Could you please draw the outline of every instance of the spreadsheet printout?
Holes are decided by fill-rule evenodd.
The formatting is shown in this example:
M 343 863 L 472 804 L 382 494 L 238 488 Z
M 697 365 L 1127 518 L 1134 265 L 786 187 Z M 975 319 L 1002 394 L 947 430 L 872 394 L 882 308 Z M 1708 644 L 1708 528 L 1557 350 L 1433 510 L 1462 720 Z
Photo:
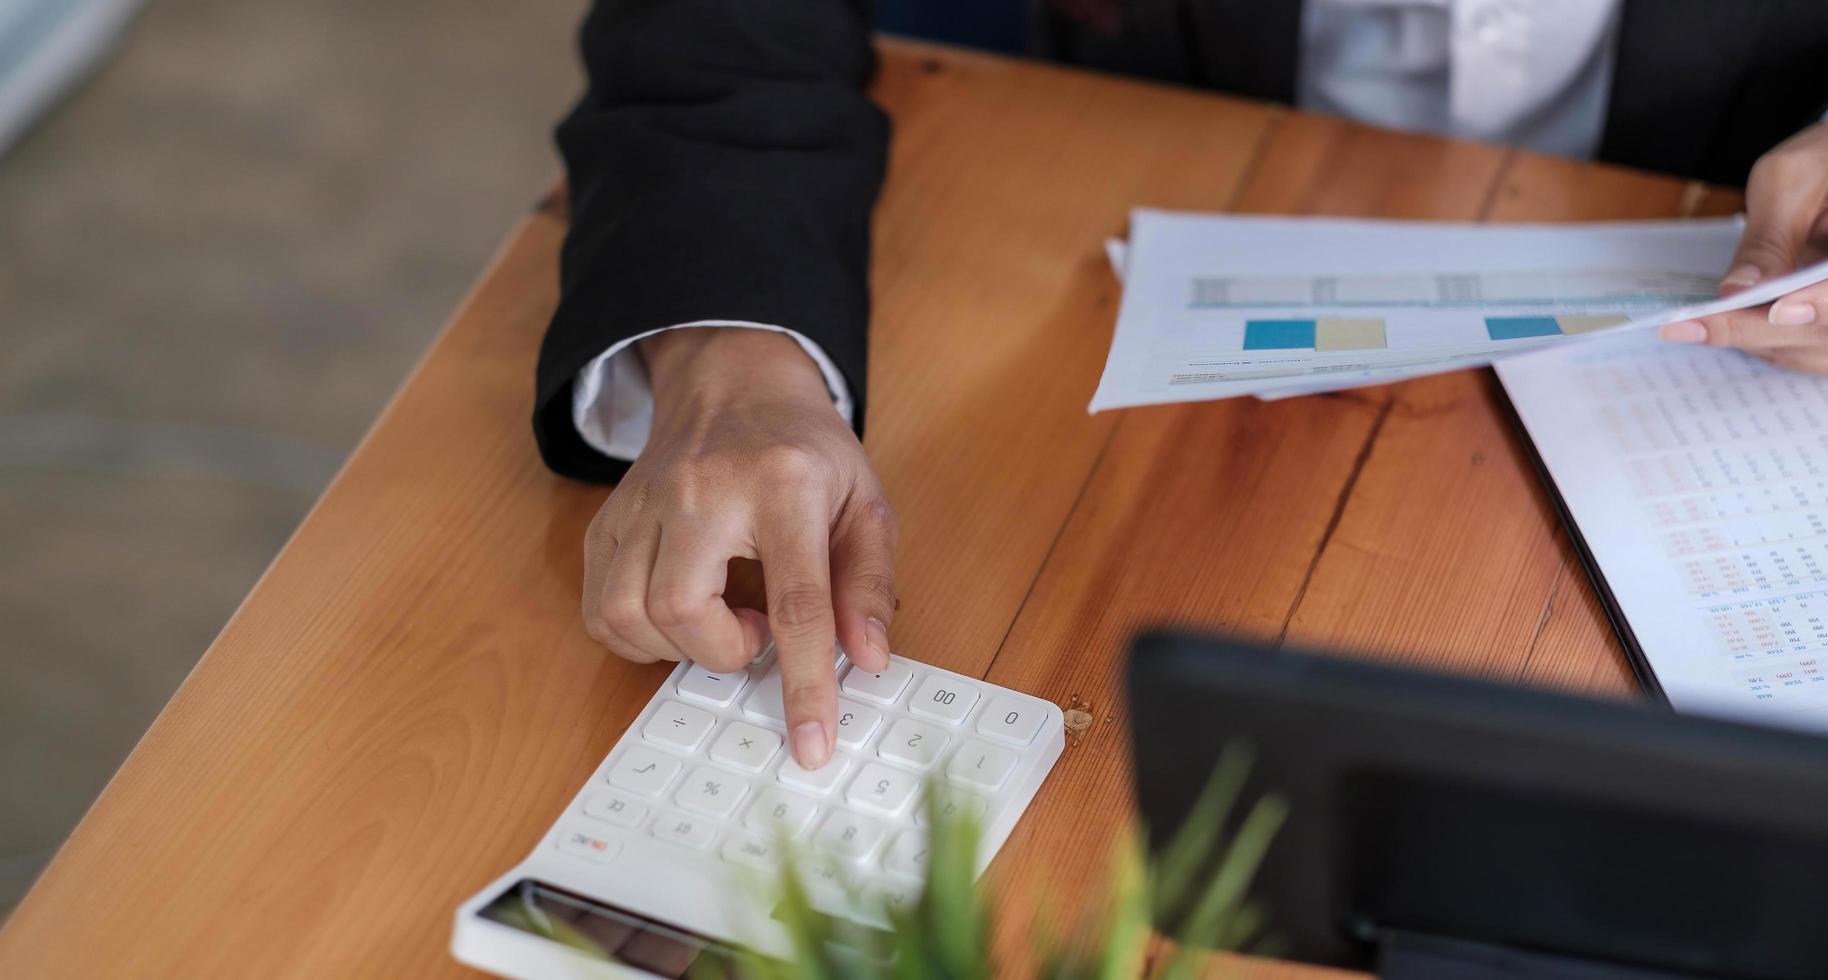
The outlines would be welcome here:
M 1787 371 L 1737 351 L 1665 344 L 1638 332 L 1501 361 L 1495 368 L 1650 669 L 1674 708 L 1820 731 L 1828 725 L 1828 455 L 1828 378 Z

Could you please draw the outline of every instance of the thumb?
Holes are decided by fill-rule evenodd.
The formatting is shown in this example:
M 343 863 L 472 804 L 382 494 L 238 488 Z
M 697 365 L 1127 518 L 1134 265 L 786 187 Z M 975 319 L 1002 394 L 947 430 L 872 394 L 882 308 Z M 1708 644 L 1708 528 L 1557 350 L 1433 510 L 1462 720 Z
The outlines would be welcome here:
M 1813 181 L 1797 180 L 1784 161 L 1773 154 L 1755 166 L 1747 188 L 1746 224 L 1733 259 L 1721 284 L 1721 295 L 1729 295 L 1797 269 L 1824 208 L 1820 189 Z
M 832 550 L 833 593 L 838 641 L 852 661 L 867 671 L 876 672 L 887 669 L 890 650 L 887 631 L 897 607 L 894 577 L 895 518 L 886 500 L 876 495 L 864 504 L 850 506 L 834 535 Z

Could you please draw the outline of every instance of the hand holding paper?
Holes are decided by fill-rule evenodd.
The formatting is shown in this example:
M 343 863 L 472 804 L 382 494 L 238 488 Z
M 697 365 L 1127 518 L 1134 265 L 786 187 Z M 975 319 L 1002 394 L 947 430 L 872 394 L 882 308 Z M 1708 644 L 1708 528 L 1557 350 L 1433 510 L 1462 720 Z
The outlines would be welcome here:
M 1468 367 L 1614 330 L 1644 329 L 1755 306 L 1828 279 L 1827 262 L 1719 298 L 1720 276 L 1741 237 L 1737 219 L 1561 225 L 1494 225 L 1198 215 L 1140 210 L 1132 213 L 1130 242 L 1124 251 L 1125 291 L 1110 355 L 1090 410 L 1251 395 L 1274 397 L 1379 383 Z
M 1722 296 L 1732 295 L 1828 257 L 1828 122 L 1810 127 L 1766 154 L 1754 168 L 1747 190 L 1747 222 L 1739 247 L 1722 282 Z M 1669 324 L 1659 332 L 1664 340 L 1743 348 L 1784 367 L 1828 374 L 1828 284 L 1816 283 L 1780 297 L 1768 308 L 1748 308 L 1700 319 Z

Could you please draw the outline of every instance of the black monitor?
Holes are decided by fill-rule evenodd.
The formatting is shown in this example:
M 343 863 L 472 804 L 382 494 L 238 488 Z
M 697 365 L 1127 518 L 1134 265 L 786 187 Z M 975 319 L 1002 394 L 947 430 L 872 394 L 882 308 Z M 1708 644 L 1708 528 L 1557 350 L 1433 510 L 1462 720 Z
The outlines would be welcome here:
M 1129 667 L 1138 803 L 1157 846 L 1181 824 L 1228 742 L 1255 752 L 1245 798 L 1278 792 L 1291 807 L 1253 889 L 1288 957 L 1316 963 L 1373 970 L 1392 980 L 1563 977 L 1828 978 L 1828 738 L 1681 715 L 1650 704 L 1603 701 L 1188 636 L 1150 635 L 1138 642 Z

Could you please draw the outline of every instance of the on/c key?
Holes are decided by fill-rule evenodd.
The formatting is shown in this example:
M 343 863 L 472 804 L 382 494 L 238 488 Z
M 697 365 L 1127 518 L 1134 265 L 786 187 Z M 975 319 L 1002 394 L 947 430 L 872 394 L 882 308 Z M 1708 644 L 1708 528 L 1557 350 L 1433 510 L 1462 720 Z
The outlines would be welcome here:
M 618 841 L 580 830 L 563 830 L 557 842 L 558 849 L 564 852 L 597 861 L 607 862 L 614 859 L 621 848 Z

